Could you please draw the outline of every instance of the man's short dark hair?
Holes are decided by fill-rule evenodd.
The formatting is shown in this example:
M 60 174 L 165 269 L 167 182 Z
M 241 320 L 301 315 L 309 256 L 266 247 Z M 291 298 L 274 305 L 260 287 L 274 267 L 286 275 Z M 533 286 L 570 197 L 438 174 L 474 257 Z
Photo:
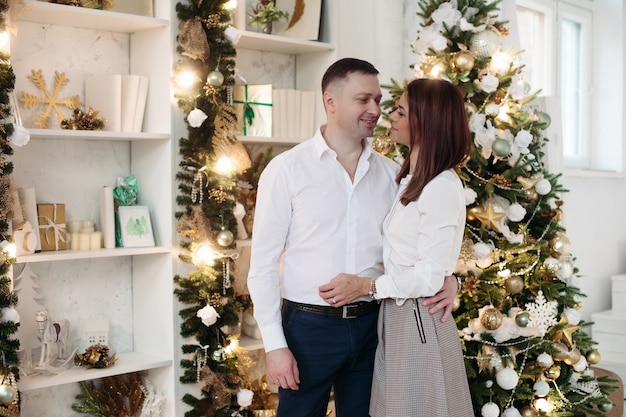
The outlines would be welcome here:
M 322 79 L 321 85 L 322 89 L 322 93 L 325 91 L 330 83 L 337 81 L 345 80 L 350 73 L 361 73 L 365 74 L 378 75 L 379 71 L 369 62 L 355 58 L 342 58 L 331 65 L 326 71 Z

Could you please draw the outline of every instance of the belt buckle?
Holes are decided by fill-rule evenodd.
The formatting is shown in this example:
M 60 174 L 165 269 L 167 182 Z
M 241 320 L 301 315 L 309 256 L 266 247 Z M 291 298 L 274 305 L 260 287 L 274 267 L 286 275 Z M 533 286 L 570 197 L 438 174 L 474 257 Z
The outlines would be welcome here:
M 349 319 L 359 317 L 356 315 L 350 315 L 349 312 L 349 308 L 355 308 L 358 306 L 344 305 L 342 308 L 342 318 L 345 318 Z

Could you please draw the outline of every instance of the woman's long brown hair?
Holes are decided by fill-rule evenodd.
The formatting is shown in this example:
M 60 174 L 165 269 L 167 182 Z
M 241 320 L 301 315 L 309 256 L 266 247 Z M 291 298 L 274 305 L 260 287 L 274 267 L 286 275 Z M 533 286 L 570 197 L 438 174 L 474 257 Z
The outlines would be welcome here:
M 445 170 L 459 166 L 465 161 L 470 152 L 471 146 L 471 137 L 462 93 L 455 85 L 447 81 L 438 79 L 415 79 L 409 83 L 406 90 L 408 105 L 408 112 L 410 131 L 410 147 L 411 151 L 416 147 L 418 152 L 416 169 L 400 200 L 405 205 L 417 199 L 428 182 Z M 408 156 L 402 166 L 396 179 L 397 183 L 408 174 L 410 169 L 410 159 Z

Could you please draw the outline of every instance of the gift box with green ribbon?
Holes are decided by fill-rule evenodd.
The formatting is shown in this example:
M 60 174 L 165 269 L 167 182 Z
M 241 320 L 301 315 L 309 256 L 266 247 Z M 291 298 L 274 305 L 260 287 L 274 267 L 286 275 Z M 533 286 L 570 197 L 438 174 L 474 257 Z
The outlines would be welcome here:
M 233 101 L 238 120 L 238 133 L 244 136 L 259 137 L 272 137 L 272 84 L 254 85 L 234 85 L 234 92 Z

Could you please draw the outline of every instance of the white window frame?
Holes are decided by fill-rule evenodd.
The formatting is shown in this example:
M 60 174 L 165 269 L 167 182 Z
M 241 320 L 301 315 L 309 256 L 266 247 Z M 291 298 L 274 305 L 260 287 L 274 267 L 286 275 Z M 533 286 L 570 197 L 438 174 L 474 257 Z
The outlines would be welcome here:
M 579 25 L 581 31 L 580 36 L 581 49 L 579 57 L 580 63 L 578 70 L 578 105 L 577 112 L 579 116 L 577 120 L 578 140 L 571 146 L 578 149 L 575 153 L 567 153 L 567 142 L 572 139 L 567 136 L 567 127 L 563 125 L 563 141 L 564 163 L 567 168 L 587 169 L 593 168 L 591 140 L 592 136 L 592 96 L 593 90 L 592 67 L 592 41 L 593 37 L 592 12 L 588 9 L 559 1 L 557 6 L 558 48 L 557 47 L 559 58 L 558 62 L 557 91 L 562 99 L 561 108 L 570 103 L 563 92 L 562 74 L 571 74 L 571 68 L 563 68 L 562 26 L 566 21 Z

